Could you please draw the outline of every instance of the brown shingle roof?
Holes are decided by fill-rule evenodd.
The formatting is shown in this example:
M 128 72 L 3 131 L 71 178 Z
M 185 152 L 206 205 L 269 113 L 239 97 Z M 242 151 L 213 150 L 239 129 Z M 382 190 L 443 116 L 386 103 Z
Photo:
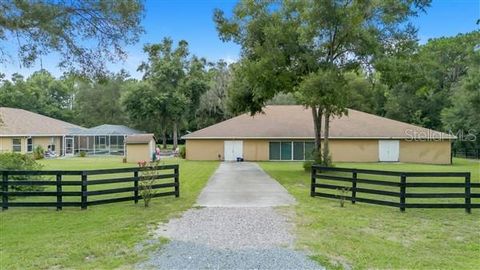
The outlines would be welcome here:
M 9 136 L 24 135 L 28 136 L 33 135 L 65 135 L 74 130 L 83 129 L 82 127 L 63 121 L 21 109 L 4 107 L 0 107 L 0 136 Z
M 264 107 L 264 113 L 252 116 L 245 114 L 238 116 L 183 136 L 184 139 L 192 139 L 223 138 L 227 139 L 268 138 L 286 139 L 299 138 L 314 138 L 314 130 L 311 110 L 299 105 L 273 105 Z M 330 138 L 360 138 L 364 139 L 371 138 L 384 138 L 407 139 L 413 137 L 419 139 L 431 139 L 435 138 L 450 139 L 454 139 L 455 137 L 444 133 L 428 129 L 355 110 L 349 109 L 347 116 L 333 118 L 330 125 Z
M 154 139 L 154 134 L 135 134 L 133 135 L 128 135 L 125 142 L 128 144 L 145 144 L 150 143 L 151 140 Z

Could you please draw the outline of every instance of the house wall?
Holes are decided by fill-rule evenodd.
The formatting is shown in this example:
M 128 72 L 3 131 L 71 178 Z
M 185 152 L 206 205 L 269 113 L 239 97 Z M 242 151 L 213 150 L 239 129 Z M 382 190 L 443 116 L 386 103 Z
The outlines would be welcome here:
M 408 141 L 402 140 L 400 143 L 400 162 L 419 163 L 446 164 L 450 164 L 451 146 L 451 141 Z M 333 162 L 379 162 L 379 153 L 378 140 L 352 139 L 354 140 L 336 139 L 330 140 L 330 148 Z M 218 160 L 218 154 L 223 160 L 224 144 L 224 140 L 218 139 L 208 139 L 204 140 L 200 139 L 186 139 L 186 158 L 189 160 Z M 245 160 L 250 161 L 256 161 L 269 160 L 269 144 L 270 140 L 255 140 L 243 140 L 243 155 Z
M 22 154 L 25 150 L 26 152 L 26 147 L 24 139 L 20 137 L 0 137 L 0 153 L 11 152 L 12 152 L 12 139 L 15 138 L 21 138 L 22 140 Z
M 57 154 L 59 154 L 61 149 L 61 143 L 62 137 L 57 136 L 53 137 L 49 136 L 47 137 L 32 137 L 33 148 L 34 147 L 39 146 L 43 147 L 44 150 L 47 150 L 48 145 L 52 144 L 51 142 L 51 138 L 54 138 L 55 149 Z M 12 152 L 12 139 L 15 138 L 20 138 L 21 140 L 21 153 L 27 153 L 27 137 L 0 137 L 0 153 L 7 152 Z
M 219 154 L 221 159 L 223 159 L 224 151 L 224 140 L 186 140 L 186 159 L 191 160 L 219 160 Z
M 378 140 L 361 140 L 330 140 L 329 145 L 333 162 L 378 162 L 379 159 L 378 154 L 379 153 L 378 146 Z
M 450 164 L 451 160 L 451 141 L 447 140 L 443 141 L 400 141 L 400 162 L 422 163 L 441 164 Z
M 269 141 L 267 140 L 243 140 L 243 156 L 245 160 L 259 161 L 264 160 L 268 160 L 269 158 Z
M 62 137 L 56 136 L 58 137 L 53 137 L 49 136 L 51 137 L 33 137 L 33 144 L 34 148 L 38 146 L 41 146 L 45 151 L 48 149 L 48 145 L 55 145 L 55 151 L 57 155 L 60 154 L 61 150 L 61 145 Z M 52 137 L 53 139 L 53 144 L 52 141 Z
M 151 145 L 150 143 L 144 143 L 142 144 L 126 144 L 126 156 L 127 162 L 136 162 L 134 163 L 141 161 L 151 161 L 152 156 Z

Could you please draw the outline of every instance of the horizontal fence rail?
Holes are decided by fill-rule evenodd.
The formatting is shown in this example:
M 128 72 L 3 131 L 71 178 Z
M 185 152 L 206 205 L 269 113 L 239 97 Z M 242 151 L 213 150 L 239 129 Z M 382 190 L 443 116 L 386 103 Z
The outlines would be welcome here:
M 480 203 L 472 203 L 472 198 L 480 198 L 480 192 L 472 192 L 473 188 L 480 188 L 480 183 L 471 183 L 471 174 L 468 172 L 403 172 L 347 168 L 325 167 L 313 164 L 311 174 L 311 196 L 313 196 L 351 201 L 354 205 L 357 202 L 397 207 L 403 212 L 407 208 L 464 208 L 467 213 L 470 213 L 472 208 L 480 208 Z M 462 203 L 437 203 L 441 199 L 453 199 L 451 198 L 463 199 Z M 411 180 L 414 178 L 432 178 L 436 181 L 434 182 L 424 180 L 420 182 Z M 407 199 L 421 199 L 434 200 L 436 201 L 407 202 Z M 442 182 L 446 178 L 455 178 L 457 182 Z M 393 178 L 393 181 L 382 178 Z M 380 178 L 382 179 L 366 179 L 368 178 Z M 338 194 L 331 194 L 334 190 Z M 456 192 L 452 192 L 453 188 Z
M 480 159 L 480 148 L 478 149 L 453 149 L 452 154 L 455 157 L 471 159 Z
M 57 170 L 43 171 L 24 171 L 0 170 L 2 178 L 1 184 L 2 210 L 6 210 L 10 207 L 55 207 L 58 211 L 65 207 L 79 207 L 86 210 L 89 205 L 96 205 L 128 201 L 133 201 L 137 204 L 142 195 L 138 193 L 147 188 L 152 190 L 151 198 L 167 196 L 179 197 L 179 165 L 163 165 L 152 167 L 142 167 L 73 171 L 61 171 Z M 53 197 L 55 201 L 19 201 L 18 198 L 29 198 L 31 197 Z M 110 196 L 122 193 L 121 197 L 98 198 L 99 196 L 106 195 Z M 121 184 L 121 187 L 104 187 L 109 184 Z M 63 201 L 67 198 L 77 199 L 77 201 Z M 132 174 L 126 176 L 116 177 L 120 174 Z M 26 187 L 34 189 L 34 190 L 22 190 Z M 47 190 L 35 190 L 36 188 L 44 188 Z M 53 180 L 43 180 L 49 177 Z M 150 181 L 148 186 L 145 181 Z M 89 180 L 90 176 L 95 178 Z

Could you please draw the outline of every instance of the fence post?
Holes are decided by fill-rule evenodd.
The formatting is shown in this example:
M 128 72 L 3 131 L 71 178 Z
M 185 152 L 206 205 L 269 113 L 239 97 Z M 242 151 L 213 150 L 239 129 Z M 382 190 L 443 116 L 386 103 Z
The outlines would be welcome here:
M 315 195 L 316 178 L 316 169 L 313 164 L 311 168 L 311 197 L 314 197 Z
M 179 197 L 180 193 L 179 180 L 179 169 L 178 164 L 174 169 L 174 173 L 175 177 L 174 175 L 175 189 L 175 197 Z
M 87 184 L 88 186 L 87 177 L 87 173 L 86 171 L 82 171 L 81 180 L 81 190 L 82 194 L 81 199 L 81 209 L 87 209 Z
M 8 174 L 5 170 L 3 173 L 2 180 L 2 192 L 3 190 L 2 199 L 2 211 L 8 209 Z
M 135 187 L 134 192 L 134 203 L 137 204 L 138 202 L 138 184 L 139 178 L 138 180 L 139 174 L 138 170 L 137 170 L 135 171 L 134 172 L 134 189 Z
M 470 178 L 471 176 L 469 172 L 465 177 L 465 211 L 470 214 L 471 212 L 471 180 Z
M 406 184 L 406 176 L 405 174 L 401 174 L 400 191 L 400 208 L 401 212 L 404 212 L 405 210 L 405 202 Z
M 56 186 L 57 198 L 56 207 L 57 211 L 60 210 L 62 210 L 62 176 L 61 174 L 57 174 L 56 177 Z
M 352 196 L 351 200 L 352 204 L 355 204 L 356 202 L 356 196 L 357 180 L 357 172 L 355 169 L 352 173 Z

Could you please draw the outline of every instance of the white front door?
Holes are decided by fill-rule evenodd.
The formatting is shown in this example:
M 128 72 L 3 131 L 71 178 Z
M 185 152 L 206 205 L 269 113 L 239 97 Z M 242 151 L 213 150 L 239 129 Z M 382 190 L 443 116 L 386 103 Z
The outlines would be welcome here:
M 227 161 L 236 161 L 238 157 L 239 158 L 243 158 L 243 141 L 224 141 L 224 160 Z
M 399 160 L 399 141 L 397 140 L 379 140 L 379 161 L 384 162 L 398 162 Z

